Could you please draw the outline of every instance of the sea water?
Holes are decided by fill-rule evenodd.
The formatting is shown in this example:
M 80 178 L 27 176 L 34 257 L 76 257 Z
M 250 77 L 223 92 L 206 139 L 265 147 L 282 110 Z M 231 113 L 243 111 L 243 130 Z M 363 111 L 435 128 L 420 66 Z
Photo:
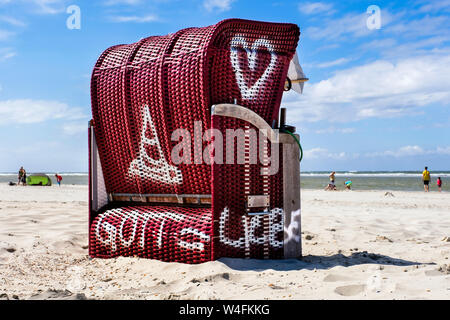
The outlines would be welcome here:
M 352 180 L 352 190 L 385 190 L 408 191 L 424 191 L 424 186 L 422 180 L 422 173 L 409 171 L 385 172 L 368 172 L 360 171 L 348 172 L 342 171 L 335 174 L 335 184 L 338 190 L 345 190 L 345 181 Z M 330 172 L 301 172 L 301 188 L 310 189 L 323 189 L 328 185 Z M 439 176 L 443 182 L 442 191 L 450 191 L 450 171 L 431 171 L 430 191 L 437 191 L 438 189 L 436 182 Z
M 88 173 L 57 173 L 63 177 L 61 184 L 74 185 L 88 185 Z M 0 184 L 8 184 L 9 182 L 18 183 L 18 173 L 0 173 Z M 57 184 L 56 180 L 55 173 L 44 173 L 44 174 L 48 175 L 51 180 L 53 185 Z M 34 174 L 33 172 L 27 172 L 27 176 Z M 41 173 L 43 172 L 38 172 Z
M 352 190 L 386 190 L 409 191 L 424 191 L 421 172 L 402 171 L 392 172 L 369 172 L 359 171 L 349 172 L 342 171 L 336 172 L 335 181 L 338 190 L 345 190 L 344 182 L 349 180 L 353 181 Z M 328 185 L 330 172 L 316 171 L 314 172 L 301 172 L 301 188 L 308 189 L 323 189 Z M 71 185 L 88 185 L 88 173 L 58 173 L 63 177 L 62 184 Z M 443 186 L 442 191 L 450 192 L 450 171 L 431 171 L 431 176 L 430 191 L 437 191 L 436 179 L 440 176 L 443 181 Z M 0 184 L 7 184 L 11 181 L 17 183 L 17 173 L 0 173 Z M 53 184 L 56 184 L 55 173 L 46 173 L 51 179 Z

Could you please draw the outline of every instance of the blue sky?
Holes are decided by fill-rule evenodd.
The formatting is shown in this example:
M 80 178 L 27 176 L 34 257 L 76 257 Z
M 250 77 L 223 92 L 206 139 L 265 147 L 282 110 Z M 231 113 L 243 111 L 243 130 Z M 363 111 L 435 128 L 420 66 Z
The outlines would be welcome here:
M 0 0 L 0 172 L 16 171 L 22 165 L 30 171 L 87 172 L 87 123 L 90 118 L 90 76 L 94 63 L 103 50 L 115 44 L 136 42 L 143 37 L 168 34 L 187 27 L 212 25 L 225 18 L 241 18 L 267 21 L 296 23 L 302 31 L 298 50 L 301 64 L 310 81 L 305 86 L 303 96 L 290 92 L 284 96 L 282 106 L 287 107 L 289 122 L 297 127 L 305 152 L 301 170 L 421 170 L 425 164 L 436 170 L 450 170 L 450 0 L 432 1 L 264 1 L 242 0 L 101 0 L 97 1 L 33 0 Z M 81 29 L 67 29 L 66 22 L 70 15 L 66 10 L 71 5 L 78 5 L 81 11 Z M 381 28 L 370 30 L 366 22 L 370 15 L 366 12 L 369 5 L 377 5 L 381 10 Z

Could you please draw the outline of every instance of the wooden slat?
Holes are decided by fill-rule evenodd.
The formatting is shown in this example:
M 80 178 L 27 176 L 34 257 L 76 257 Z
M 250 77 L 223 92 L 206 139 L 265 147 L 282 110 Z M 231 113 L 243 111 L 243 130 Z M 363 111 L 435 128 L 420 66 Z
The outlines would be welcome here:
M 298 213 L 301 208 L 300 199 L 300 177 L 299 148 L 293 137 L 287 134 L 281 134 L 286 136 L 285 139 L 291 139 L 293 143 L 283 145 L 283 195 L 284 199 L 283 203 L 284 215 L 284 228 L 288 229 L 294 221 L 298 223 L 298 228 L 296 229 L 291 228 L 292 234 L 292 239 L 284 239 L 284 257 L 288 259 L 291 258 L 298 258 L 302 256 L 301 235 L 301 214 L 293 215 L 292 213 L 296 212 Z M 299 240 L 298 241 L 293 237 L 297 236 Z
M 211 196 L 207 195 L 195 196 L 183 195 L 181 196 L 171 195 L 117 195 L 113 194 L 112 197 L 113 201 L 124 202 L 132 202 L 155 203 L 179 204 L 183 204 L 196 205 L 196 204 L 203 205 L 211 205 L 212 201 Z

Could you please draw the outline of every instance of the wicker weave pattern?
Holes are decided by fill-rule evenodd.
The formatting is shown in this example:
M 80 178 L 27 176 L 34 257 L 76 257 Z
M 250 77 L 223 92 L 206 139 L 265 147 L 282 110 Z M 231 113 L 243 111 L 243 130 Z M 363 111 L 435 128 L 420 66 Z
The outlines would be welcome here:
M 124 207 L 115 209 L 111 209 L 99 215 L 91 225 L 90 234 L 90 256 L 105 258 L 120 256 L 128 257 L 133 256 L 149 258 L 170 262 L 199 263 L 211 260 L 211 245 L 210 241 L 212 232 L 211 209 L 193 209 L 173 207 Z
M 258 113 L 270 124 L 277 116 L 288 65 L 297 44 L 299 32 L 297 26 L 289 24 L 275 24 L 238 20 L 227 20 L 210 27 L 185 29 L 168 36 L 146 38 L 134 44 L 111 47 L 101 55 L 94 69 L 92 80 L 92 108 L 96 135 L 108 192 L 129 193 L 160 193 L 211 194 L 211 167 L 205 164 L 198 164 L 192 153 L 192 165 L 182 164 L 178 166 L 184 179 L 182 183 L 170 183 L 174 180 L 155 179 L 152 175 L 133 176 L 128 174 L 131 162 L 141 155 L 142 136 L 145 122 L 146 108 L 148 108 L 162 152 L 162 157 L 155 146 L 146 146 L 149 157 L 159 159 L 171 166 L 171 151 L 177 142 L 171 142 L 171 133 L 176 129 L 188 129 L 192 136 L 191 145 L 194 145 L 194 121 L 201 121 L 204 131 L 210 128 L 210 105 L 221 103 L 231 103 L 236 99 L 238 103 Z M 203 149 L 207 147 L 206 142 L 202 142 Z
M 93 121 L 107 193 L 148 194 L 212 194 L 213 202 L 212 208 L 127 207 L 109 210 L 92 219 L 90 234 L 90 255 L 96 257 L 131 256 L 135 255 L 169 261 L 196 263 L 225 256 L 233 257 L 276 258 L 282 257 L 282 235 L 282 184 L 281 173 L 273 176 L 260 176 L 260 170 L 266 164 L 246 165 L 210 165 L 201 161 L 202 154 L 191 153 L 191 164 L 174 164 L 171 157 L 172 150 L 179 142 L 171 141 L 171 135 L 175 129 L 187 129 L 191 136 L 190 147 L 199 142 L 204 151 L 209 142 L 201 140 L 205 131 L 211 128 L 219 129 L 224 135 L 226 129 L 254 129 L 248 123 L 229 118 L 211 117 L 211 105 L 235 102 L 256 112 L 270 124 L 277 118 L 288 66 L 297 46 L 299 31 L 297 25 L 268 23 L 234 19 L 223 21 L 214 26 L 185 29 L 167 36 L 153 36 L 129 45 L 117 45 L 106 50 L 99 58 L 93 72 L 91 86 Z M 246 217 L 245 198 L 250 194 L 270 196 L 270 214 L 263 217 Z M 134 242 L 129 240 L 134 231 L 149 240 L 142 248 L 137 237 Z M 202 124 L 200 137 L 196 136 L 195 121 Z M 199 243 L 199 249 L 186 249 L 190 243 Z M 155 233 L 162 231 L 164 235 L 160 243 Z
M 214 253 L 219 257 L 264 258 L 276 259 L 283 257 L 283 216 L 282 169 L 281 162 L 277 175 L 261 175 L 261 168 L 266 167 L 259 158 L 257 164 L 238 164 L 237 149 L 235 155 L 235 164 L 215 164 L 213 168 L 213 212 L 215 224 L 214 229 L 215 234 Z M 270 214 L 259 216 L 249 216 L 250 211 L 246 207 L 246 197 L 252 195 L 268 195 L 270 199 Z M 212 128 L 219 128 L 223 132 L 231 128 L 247 128 L 257 130 L 252 125 L 241 120 L 226 117 L 212 116 Z M 267 208 L 253 208 L 253 212 L 263 211 Z M 268 146 L 267 158 L 271 155 L 270 143 Z M 258 140 L 258 146 L 253 146 L 259 150 L 262 146 Z M 247 239 L 247 244 L 242 240 Z M 278 152 L 282 153 L 281 147 Z

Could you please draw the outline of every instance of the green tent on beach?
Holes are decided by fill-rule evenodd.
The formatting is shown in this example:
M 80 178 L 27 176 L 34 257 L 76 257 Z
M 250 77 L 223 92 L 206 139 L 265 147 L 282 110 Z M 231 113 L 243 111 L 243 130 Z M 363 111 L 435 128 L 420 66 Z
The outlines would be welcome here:
M 50 186 L 52 185 L 52 181 L 48 175 L 44 174 L 34 174 L 27 176 L 27 177 L 26 181 L 27 185 L 33 185 Z

